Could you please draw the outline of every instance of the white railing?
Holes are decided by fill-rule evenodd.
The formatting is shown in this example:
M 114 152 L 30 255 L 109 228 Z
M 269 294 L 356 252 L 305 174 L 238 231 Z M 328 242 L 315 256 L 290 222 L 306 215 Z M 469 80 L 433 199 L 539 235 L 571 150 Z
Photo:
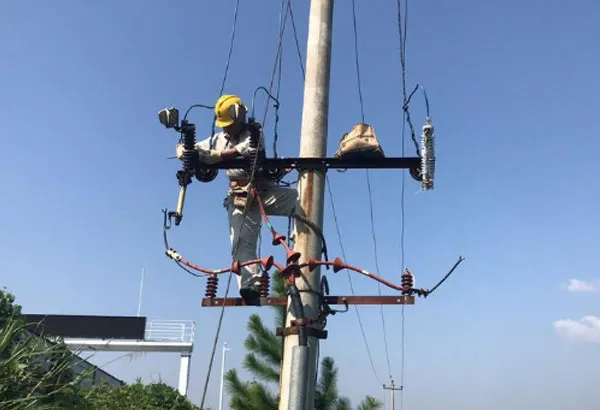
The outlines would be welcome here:
M 191 343 L 193 344 L 195 336 L 195 321 L 162 320 L 153 320 L 146 323 L 145 340 L 148 341 L 176 342 L 183 343 Z

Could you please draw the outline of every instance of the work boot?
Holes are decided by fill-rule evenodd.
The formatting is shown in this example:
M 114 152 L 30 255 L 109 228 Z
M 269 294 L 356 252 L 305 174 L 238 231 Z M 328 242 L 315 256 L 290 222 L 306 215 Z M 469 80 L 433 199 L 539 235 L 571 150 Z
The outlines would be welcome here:
M 258 305 L 260 300 L 260 294 L 259 285 L 255 284 L 248 287 L 240 288 L 240 294 L 243 299 L 247 305 Z

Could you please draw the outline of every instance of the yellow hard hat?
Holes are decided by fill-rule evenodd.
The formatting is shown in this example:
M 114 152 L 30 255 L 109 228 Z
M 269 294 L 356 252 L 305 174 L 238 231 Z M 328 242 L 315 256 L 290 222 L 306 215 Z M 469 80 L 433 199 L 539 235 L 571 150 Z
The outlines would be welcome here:
M 239 97 L 234 95 L 224 95 L 220 97 L 215 105 L 216 125 L 221 128 L 226 127 L 238 121 L 245 119 L 245 115 L 247 112 L 247 108 Z

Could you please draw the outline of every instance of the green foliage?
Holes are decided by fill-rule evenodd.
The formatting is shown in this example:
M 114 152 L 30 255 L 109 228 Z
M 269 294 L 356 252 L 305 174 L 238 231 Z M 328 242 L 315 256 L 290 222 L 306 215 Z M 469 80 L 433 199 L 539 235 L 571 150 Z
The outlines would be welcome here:
M 234 368 L 227 373 L 226 378 L 228 385 L 228 389 L 231 396 L 230 407 L 235 410 L 257 410 L 261 409 L 268 410 L 277 410 L 278 406 L 278 397 L 268 390 L 262 384 L 255 382 L 241 382 Z
M 86 410 L 111 410 L 115 409 L 124 410 L 136 410 L 140 409 L 149 410 L 199 410 L 199 408 L 190 402 L 176 390 L 169 386 L 163 383 L 155 383 L 144 385 L 139 378 L 134 384 L 113 388 L 106 386 L 98 386 L 92 387 L 86 395 L 88 406 Z
M 320 376 L 315 391 L 315 410 L 351 410 L 352 408 L 349 399 L 339 396 L 339 391 L 337 385 L 337 376 L 338 370 L 334 363 L 333 359 L 329 357 L 325 357 L 321 362 Z M 358 410 L 377 410 L 382 408 L 382 403 L 378 400 L 371 396 L 367 396 L 359 405 Z
M 77 389 L 78 379 L 72 373 L 73 356 L 63 344 L 47 342 L 28 331 L 23 319 L 20 306 L 16 305 L 14 296 L 3 290 L 0 293 L 0 408 L 10 410 L 18 410 L 28 408 L 33 408 L 37 410 L 48 409 L 78 408 L 84 402 Z
M 84 372 L 76 376 L 72 370 L 75 361 L 81 359 L 71 353 L 64 344 L 50 342 L 28 331 L 21 314 L 21 307 L 15 303 L 14 295 L 0 289 L 0 409 L 5 410 L 117 410 L 200 410 L 176 390 L 162 383 L 143 385 L 139 379 L 136 383 L 116 388 L 96 385 L 84 391 L 79 388 L 80 382 L 90 374 Z
M 0 330 L 3 329 L 6 322 L 9 318 L 14 317 L 21 318 L 21 306 L 15 303 L 15 296 L 6 291 L 6 287 L 2 289 L 0 289 Z
M 381 409 L 382 405 L 381 401 L 380 401 L 375 398 L 371 396 L 366 396 L 366 398 L 362 401 L 357 409 L 358 410 L 374 410 Z
M 248 335 L 245 341 L 245 347 L 248 351 L 243 362 L 243 367 L 255 377 L 261 381 L 270 384 L 272 388 L 278 391 L 279 387 L 280 370 L 283 356 L 283 346 L 282 339 L 275 335 L 274 331 L 265 327 L 259 315 L 254 314 L 249 317 L 247 325 Z M 267 386 L 258 381 L 246 382 L 240 380 L 236 369 L 231 369 L 225 376 L 227 387 L 230 394 L 230 407 L 235 410 L 274 410 L 278 408 L 279 396 L 271 391 Z M 348 398 L 340 397 L 337 385 L 337 369 L 332 358 L 326 356 L 321 362 L 320 376 L 315 392 L 315 410 L 348 410 L 352 408 Z M 376 410 L 382 408 L 382 403 L 368 395 L 359 405 L 358 410 Z M 285 295 L 285 287 L 284 280 L 276 272 L 272 279 L 274 294 L 280 296 Z M 286 307 L 273 307 L 276 311 L 275 324 L 280 327 L 285 326 Z

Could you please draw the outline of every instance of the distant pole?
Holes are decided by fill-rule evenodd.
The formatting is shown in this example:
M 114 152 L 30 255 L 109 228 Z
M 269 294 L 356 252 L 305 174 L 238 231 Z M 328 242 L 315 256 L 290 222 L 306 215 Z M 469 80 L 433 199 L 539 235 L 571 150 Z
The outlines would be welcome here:
M 401 391 L 403 390 L 403 386 L 398 387 L 400 388 L 395 387 L 394 382 L 395 381 L 391 380 L 391 386 L 389 386 L 383 385 L 383 389 L 386 390 L 390 390 L 391 398 L 391 410 L 395 410 L 395 391 Z
M 145 274 L 145 270 L 143 267 L 142 270 L 141 280 L 139 293 L 138 302 L 137 316 L 139 317 L 140 316 L 142 300 L 142 294 L 144 279 Z
M 225 371 L 226 353 L 228 351 L 232 349 L 227 348 L 227 342 L 224 342 L 223 347 L 222 356 L 221 375 L 220 392 L 219 405 L 218 410 L 222 410 L 223 400 L 224 375 Z

